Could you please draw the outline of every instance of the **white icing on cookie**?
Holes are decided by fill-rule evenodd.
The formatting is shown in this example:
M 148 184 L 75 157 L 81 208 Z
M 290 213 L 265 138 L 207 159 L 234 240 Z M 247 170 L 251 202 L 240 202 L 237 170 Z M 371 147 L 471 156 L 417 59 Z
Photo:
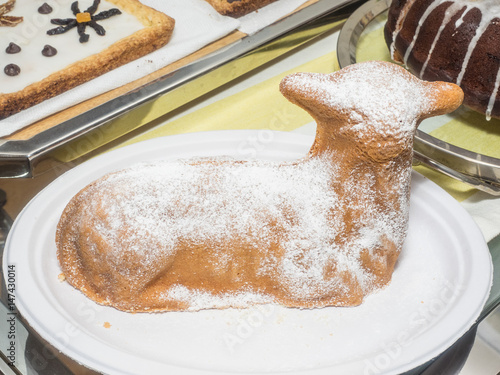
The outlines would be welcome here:
M 17 0 L 14 9 L 9 14 L 25 18 L 22 22 L 15 27 L 0 27 L 0 93 L 11 93 L 19 91 L 31 84 L 35 83 L 61 70 L 78 61 L 102 51 L 118 41 L 145 27 L 135 16 L 104 0 L 99 5 L 95 14 L 113 8 L 118 8 L 123 13 L 98 22 L 99 25 L 103 26 L 106 32 L 106 36 L 99 36 L 92 28 L 87 27 L 85 32 L 91 37 L 87 43 L 80 43 L 76 27 L 63 34 L 50 36 L 46 34 L 47 30 L 52 29 L 58 26 L 50 23 L 51 18 L 75 18 L 71 10 L 72 1 L 64 0 Z M 20 67 L 21 73 L 14 77 L 6 75 L 3 70 L 7 64 L 15 64 Z M 46 44 L 55 48 L 58 52 L 54 57 L 44 57 L 41 52 Z M 5 50 L 11 42 L 20 46 L 22 50 L 16 54 L 7 54 Z M 51 13 L 46 15 L 38 13 L 38 8 L 45 2 L 54 9 Z M 92 0 L 79 0 L 79 10 L 83 12 L 92 4 Z

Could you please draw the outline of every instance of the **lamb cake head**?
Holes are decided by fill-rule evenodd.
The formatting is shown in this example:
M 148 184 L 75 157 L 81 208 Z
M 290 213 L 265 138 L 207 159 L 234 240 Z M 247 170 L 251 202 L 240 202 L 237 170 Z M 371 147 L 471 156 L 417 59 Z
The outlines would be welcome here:
M 407 232 L 413 135 L 420 121 L 427 117 L 452 111 L 460 105 L 463 95 L 458 86 L 447 83 L 420 81 L 396 65 L 382 62 L 369 62 L 351 66 L 331 74 L 298 73 L 284 78 L 280 87 L 283 94 L 292 102 L 307 110 L 317 122 L 317 135 L 309 153 L 302 159 L 291 162 L 237 161 L 226 158 L 179 160 L 145 163 L 106 175 L 81 190 L 66 206 L 57 228 L 56 239 L 58 260 L 67 281 L 96 302 L 130 312 L 176 311 L 234 307 L 241 308 L 260 303 L 278 303 L 288 307 L 309 308 L 328 306 L 354 306 L 360 304 L 369 293 L 389 283 Z
M 316 137 L 316 145 L 321 151 L 326 148 L 353 147 L 373 161 L 380 161 L 392 159 L 404 151 L 410 155 L 415 130 L 423 119 L 451 112 L 457 107 L 457 101 L 461 94 L 454 85 L 447 85 L 442 82 L 433 83 L 420 80 L 397 65 L 380 62 L 368 62 L 349 66 L 333 74 L 303 73 L 292 74 L 281 82 L 280 89 L 284 96 L 307 111 L 315 120 L 318 125 L 318 131 Z M 314 146 L 311 152 L 319 152 Z

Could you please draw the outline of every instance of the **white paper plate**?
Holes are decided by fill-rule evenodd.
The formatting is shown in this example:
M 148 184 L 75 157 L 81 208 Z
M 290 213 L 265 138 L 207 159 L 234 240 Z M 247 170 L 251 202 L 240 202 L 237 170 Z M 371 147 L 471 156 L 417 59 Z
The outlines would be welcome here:
M 86 185 L 107 172 L 125 167 L 135 162 L 156 159 L 225 154 L 240 158 L 258 157 L 274 160 L 290 160 L 304 155 L 313 140 L 310 136 L 264 131 L 231 131 L 189 134 L 151 140 L 117 150 L 91 160 L 63 175 L 32 200 L 16 220 L 6 243 L 4 265 L 15 265 L 17 274 L 17 307 L 34 329 L 55 347 L 84 365 L 99 371 L 112 374 L 168 374 L 250 373 L 287 371 L 303 374 L 397 374 L 415 367 L 438 355 L 466 332 L 480 312 L 488 296 L 492 277 L 492 264 L 487 246 L 478 228 L 462 207 L 439 187 L 415 173 L 413 177 L 409 234 L 390 285 L 367 298 L 361 306 L 353 308 L 328 308 L 308 310 L 291 309 L 270 305 L 240 310 L 214 310 L 189 313 L 130 314 L 97 305 L 67 284 L 58 280 L 60 270 L 56 257 L 55 230 L 60 214 L 70 198 Z

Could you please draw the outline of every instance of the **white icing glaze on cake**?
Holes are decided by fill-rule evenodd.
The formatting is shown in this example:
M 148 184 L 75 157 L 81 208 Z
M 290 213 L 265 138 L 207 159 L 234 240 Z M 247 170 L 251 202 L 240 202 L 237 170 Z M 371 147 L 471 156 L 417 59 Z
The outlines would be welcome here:
M 428 96 L 432 89 L 418 82 L 410 82 L 399 77 L 391 77 L 394 73 L 393 66 L 378 66 L 376 62 L 367 61 L 362 65 L 354 66 L 334 82 L 331 81 L 328 75 L 315 74 L 316 80 L 311 80 L 311 73 L 290 75 L 287 79 L 297 89 L 318 97 L 318 101 L 329 108 L 341 108 L 345 111 L 349 111 L 350 121 L 348 125 L 355 137 L 360 139 L 364 136 L 363 143 L 369 142 L 369 133 L 375 137 L 381 136 L 410 139 L 417 125 L 418 115 L 428 110 L 429 102 L 421 98 Z M 366 76 L 360 73 L 371 66 L 375 69 Z
M 105 0 L 102 0 L 95 14 L 108 9 L 117 8 L 123 13 L 98 22 L 106 31 L 106 36 L 100 36 L 90 27 L 86 27 L 86 33 L 90 35 L 88 43 L 80 43 L 76 28 L 70 30 L 64 34 L 49 36 L 45 32 L 58 26 L 50 23 L 52 18 L 75 18 L 70 8 L 73 1 L 63 0 L 16 0 L 14 8 L 9 14 L 25 18 L 22 22 L 14 27 L 0 27 L 0 81 L 0 92 L 5 94 L 16 92 L 47 77 L 51 74 L 67 67 L 73 63 L 104 50 L 116 42 L 145 27 L 137 18 Z M 2 69 L 8 64 L 17 64 L 21 70 L 20 74 L 12 77 L 5 74 Z M 42 56 L 41 51 L 45 45 L 50 45 L 57 49 L 57 55 L 50 57 Z M 20 46 L 22 51 L 16 54 L 7 54 L 5 50 L 11 41 Z M 45 15 L 38 13 L 38 8 L 45 2 L 53 8 L 53 12 Z M 83 12 L 92 4 L 92 0 L 79 0 L 79 8 Z
M 449 3 L 450 5 L 446 10 L 445 16 L 439 29 L 435 36 L 427 58 L 418 75 L 421 79 L 425 72 L 431 56 L 444 28 L 448 25 L 452 18 L 460 12 L 463 12 L 455 24 L 455 28 L 459 27 L 463 21 L 465 15 L 473 9 L 479 9 L 482 15 L 482 17 L 474 36 L 467 47 L 467 53 L 461 65 L 461 71 L 454 83 L 460 85 L 467 68 L 471 56 L 479 40 L 487 28 L 495 18 L 500 18 L 500 1 L 496 0 L 434 0 L 428 7 L 420 20 L 412 41 L 403 56 L 403 62 L 406 66 L 416 41 L 421 32 L 421 28 L 426 19 L 436 8 L 442 4 Z M 413 4 L 416 0 L 409 0 L 401 12 L 392 36 L 392 42 L 390 46 L 391 57 L 395 60 L 395 42 L 398 35 L 401 31 L 407 11 Z M 485 115 L 489 119 L 491 115 L 500 84 L 500 68 L 496 76 L 496 82 L 492 91 Z

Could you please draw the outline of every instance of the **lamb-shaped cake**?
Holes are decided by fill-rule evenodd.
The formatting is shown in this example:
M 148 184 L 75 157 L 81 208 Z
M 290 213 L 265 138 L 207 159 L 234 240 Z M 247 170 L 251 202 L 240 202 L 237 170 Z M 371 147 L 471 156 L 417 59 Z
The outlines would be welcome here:
M 30 0 L 0 0 L 0 46 L 3 50 L 0 59 L 0 120 L 55 97 L 94 79 L 111 80 L 101 76 L 106 73 L 158 50 L 168 43 L 173 33 L 175 20 L 167 15 L 136 0 L 73 0 L 69 1 L 53 0 L 36 1 Z M 68 97 L 59 100 L 68 102 Z
M 223 158 L 168 161 L 145 163 L 104 176 L 81 190 L 67 205 L 58 224 L 56 238 L 59 262 L 67 281 L 94 301 L 126 311 L 141 312 L 192 310 L 235 307 L 241 308 L 260 303 L 277 303 L 291 307 L 353 306 L 361 303 L 367 294 L 389 283 L 407 232 L 413 138 L 415 130 L 422 119 L 454 111 L 461 103 L 463 95 L 459 87 L 450 83 L 421 81 L 397 65 L 383 62 L 368 62 L 350 66 L 332 74 L 298 73 L 286 77 L 279 86 L 284 96 L 310 113 L 317 123 L 316 138 L 307 156 L 293 162 L 241 161 Z

